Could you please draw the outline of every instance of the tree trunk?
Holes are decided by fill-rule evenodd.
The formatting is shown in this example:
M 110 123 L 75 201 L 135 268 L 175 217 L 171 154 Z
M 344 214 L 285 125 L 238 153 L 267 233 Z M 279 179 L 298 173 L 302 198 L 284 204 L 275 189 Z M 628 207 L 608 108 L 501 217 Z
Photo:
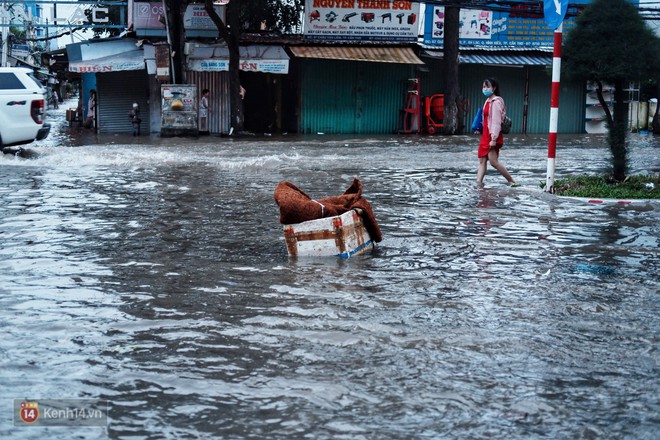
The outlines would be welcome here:
M 241 2 L 233 1 L 227 5 L 227 19 L 229 26 L 230 33 L 232 37 L 227 42 L 230 54 L 229 69 L 231 120 L 231 127 L 238 133 L 242 133 L 244 129 L 243 103 L 240 92 L 241 88 L 239 72 L 240 72 L 240 51 L 239 40 L 241 31 L 239 7 Z
M 170 0 L 166 3 L 167 9 L 167 22 L 172 53 L 171 57 L 173 78 L 172 83 L 177 84 L 181 84 L 185 83 L 183 67 L 184 63 L 184 54 L 185 36 L 183 30 L 183 18 L 187 2 Z
M 459 110 L 458 102 L 460 98 L 460 90 L 458 82 L 459 54 L 459 17 L 460 7 L 446 6 L 445 11 L 444 57 L 446 70 L 445 73 L 445 89 L 443 130 L 444 134 L 450 135 L 459 134 L 459 126 L 458 122 L 462 115 L 459 115 Z
M 626 175 L 627 161 L 626 135 L 627 133 L 627 106 L 623 80 L 616 80 L 614 83 L 614 113 L 612 117 L 612 122 L 609 128 L 609 142 L 612 155 L 612 164 L 613 178 L 620 182 L 624 180 Z
M 657 99 L 656 106 L 656 110 L 652 120 L 652 132 L 655 134 L 660 134 L 660 78 L 658 78 L 657 83 L 657 91 L 656 95 Z
M 604 98 L 602 81 L 595 81 L 597 87 L 596 90 L 597 94 L 597 98 L 605 114 L 608 127 L 612 126 L 613 122 L 612 114 L 608 104 Z
M 218 29 L 220 38 L 224 40 L 227 45 L 229 53 L 229 87 L 230 109 L 230 127 L 236 132 L 241 134 L 244 130 L 244 121 L 243 102 L 241 97 L 240 70 L 240 46 L 239 44 L 241 31 L 240 22 L 240 2 L 236 1 L 231 2 L 227 5 L 226 16 L 228 26 L 225 25 L 215 11 L 212 0 L 205 0 L 205 9 L 208 14 Z

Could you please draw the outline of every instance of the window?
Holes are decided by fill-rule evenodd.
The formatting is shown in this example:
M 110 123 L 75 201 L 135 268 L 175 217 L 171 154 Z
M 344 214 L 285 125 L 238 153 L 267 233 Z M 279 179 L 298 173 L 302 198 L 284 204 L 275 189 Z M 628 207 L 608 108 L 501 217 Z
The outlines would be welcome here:
M 0 90 L 20 89 L 24 89 L 26 88 L 23 84 L 15 74 L 11 72 L 0 72 Z

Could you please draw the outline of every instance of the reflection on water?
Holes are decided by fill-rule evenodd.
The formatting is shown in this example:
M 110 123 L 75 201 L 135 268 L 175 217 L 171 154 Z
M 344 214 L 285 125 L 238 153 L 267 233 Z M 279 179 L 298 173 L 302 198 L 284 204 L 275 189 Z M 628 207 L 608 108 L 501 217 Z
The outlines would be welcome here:
M 531 438 L 652 438 L 657 431 L 658 361 L 658 204 L 651 203 L 597 206 L 544 194 L 537 188 L 545 173 L 543 140 L 522 140 L 502 153 L 509 169 L 525 187 L 510 189 L 496 172 L 489 171 L 484 189 L 475 187 L 475 138 L 279 139 L 269 141 L 220 139 L 188 140 L 117 139 L 114 143 L 61 148 L 59 134 L 32 147 L 42 155 L 34 161 L 2 156 L 0 279 L 0 322 L 6 334 L 0 348 L 3 376 L 0 388 L 8 409 L 12 398 L 101 398 L 110 400 L 110 438 Z M 272 191 L 281 180 L 290 180 L 315 198 L 343 192 L 354 176 L 361 178 L 385 237 L 373 254 L 350 259 L 288 259 Z M 597 142 L 578 138 L 559 148 L 559 172 L 602 172 L 608 165 Z M 104 431 L 13 428 L 6 417 L 0 424 L 0 436 L 5 437 L 96 438 Z M 653 143 L 638 143 L 631 160 L 635 172 L 659 172 Z

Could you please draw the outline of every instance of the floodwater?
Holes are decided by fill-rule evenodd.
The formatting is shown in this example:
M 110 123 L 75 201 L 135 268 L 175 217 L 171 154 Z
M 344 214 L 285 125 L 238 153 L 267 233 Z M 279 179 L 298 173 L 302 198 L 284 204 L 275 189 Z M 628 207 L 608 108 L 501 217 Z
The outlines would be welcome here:
M 0 324 L 3 334 L 0 344 L 0 438 L 237 439 L 381 439 L 504 438 L 652 439 L 660 430 L 659 340 L 660 316 L 659 278 L 660 202 L 592 204 L 542 193 L 537 184 L 545 180 L 547 140 L 512 136 L 500 157 L 523 187 L 511 188 L 490 168 L 484 189 L 476 187 L 476 137 L 283 137 L 172 139 L 97 136 L 60 125 L 49 138 L 29 147 L 41 155 L 34 160 L 0 156 Z M 354 177 L 361 179 L 385 238 L 371 254 L 348 259 L 288 259 L 272 191 L 284 179 L 316 198 L 343 193 Z M 109 406 L 107 427 L 12 426 L 13 399 L 74 399 L 107 399 Z M 609 153 L 601 136 L 559 138 L 557 175 L 607 172 Z M 657 138 L 632 134 L 631 173 L 660 173 Z

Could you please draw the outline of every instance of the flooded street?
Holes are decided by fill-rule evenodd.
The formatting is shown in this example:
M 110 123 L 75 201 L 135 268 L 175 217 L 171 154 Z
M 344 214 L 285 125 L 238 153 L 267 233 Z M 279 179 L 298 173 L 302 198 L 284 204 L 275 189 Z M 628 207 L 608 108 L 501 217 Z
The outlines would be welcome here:
M 542 193 L 538 183 L 545 181 L 547 140 L 510 135 L 500 158 L 523 187 L 512 188 L 490 167 L 483 188 L 476 187 L 476 136 L 307 137 L 166 139 L 100 135 L 57 126 L 49 138 L 28 147 L 40 155 L 35 160 L 1 156 L 0 323 L 4 335 L 0 344 L 0 438 L 263 439 L 621 438 L 653 439 L 659 431 L 660 202 L 592 204 Z M 340 194 L 359 177 L 384 235 L 373 253 L 349 259 L 289 259 L 273 194 L 278 182 L 290 181 L 314 198 Z M 74 399 L 106 399 L 109 403 L 108 428 L 12 426 L 12 399 Z M 557 176 L 607 172 L 610 153 L 602 136 L 558 137 Z M 631 134 L 630 174 L 659 174 L 660 139 Z

